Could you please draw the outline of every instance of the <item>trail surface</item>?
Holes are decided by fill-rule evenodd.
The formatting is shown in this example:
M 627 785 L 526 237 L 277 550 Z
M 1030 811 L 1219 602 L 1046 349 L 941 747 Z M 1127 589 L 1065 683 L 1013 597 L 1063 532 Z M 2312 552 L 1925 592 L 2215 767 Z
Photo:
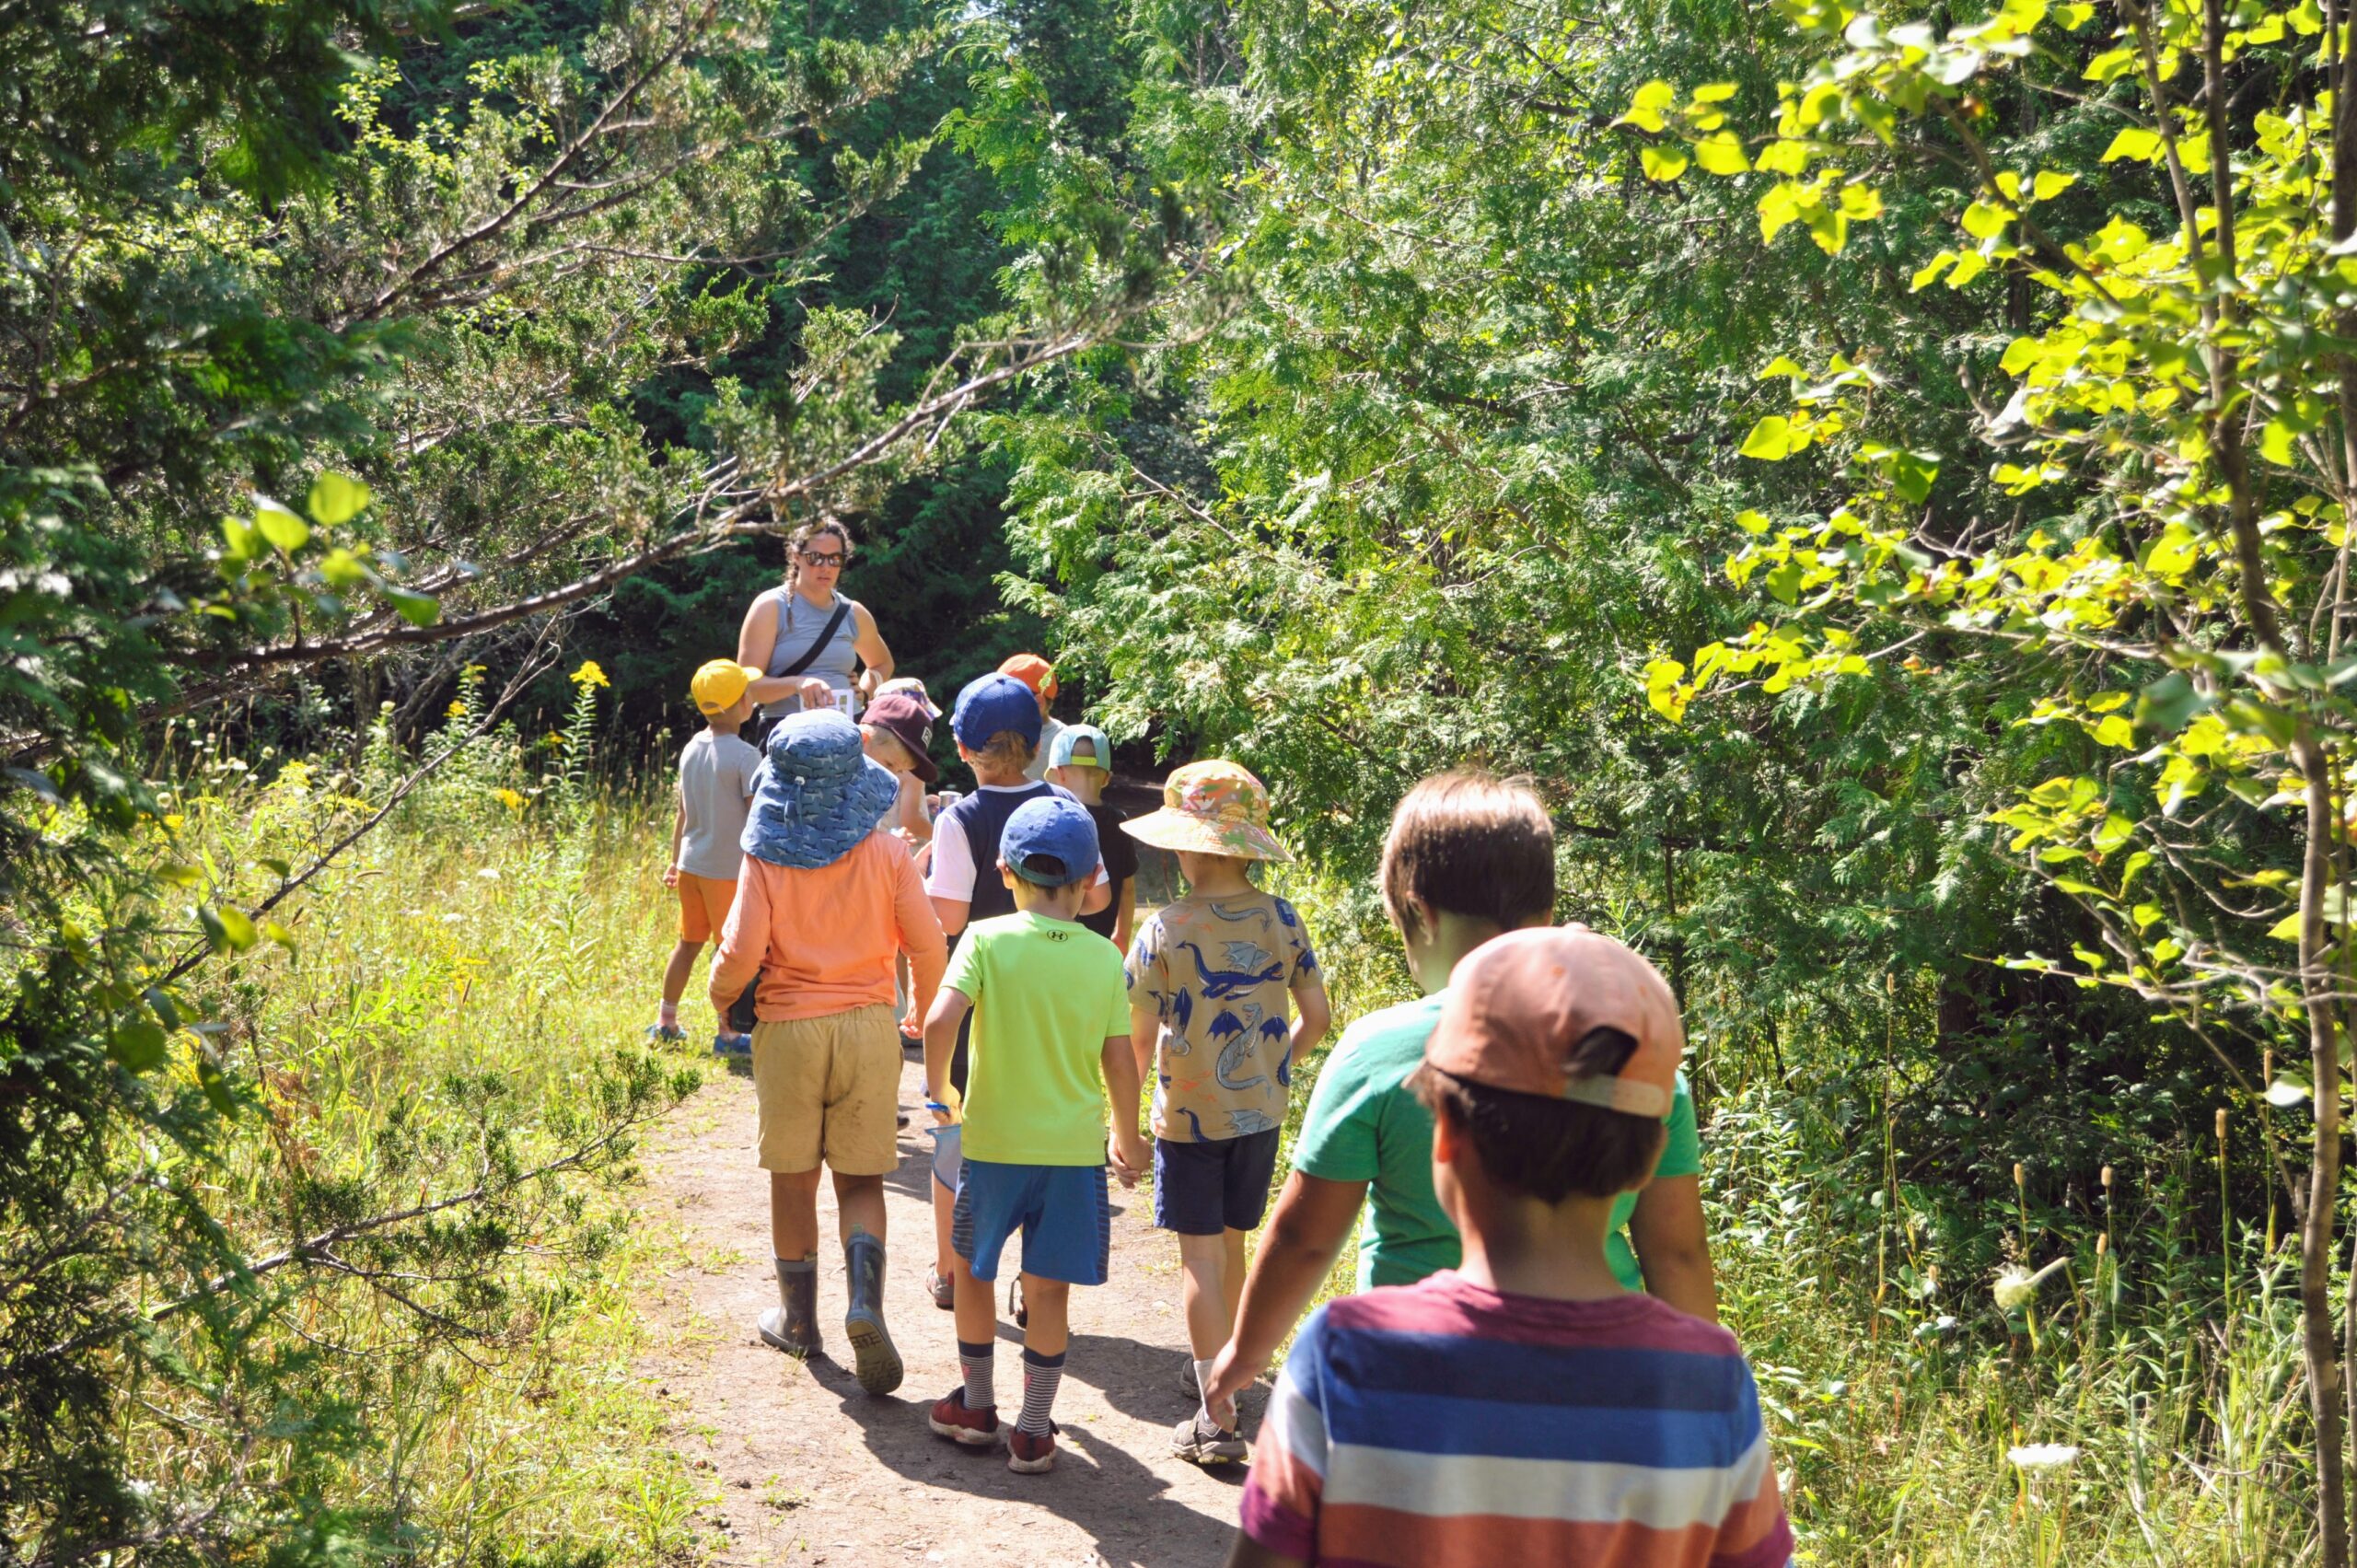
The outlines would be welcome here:
M 846 1293 L 830 1189 L 821 1185 L 820 1316 L 831 1358 L 800 1365 L 759 1342 L 754 1319 L 775 1297 L 768 1236 L 766 1176 L 754 1165 L 754 1093 L 741 1072 L 716 1078 L 663 1124 L 647 1149 L 651 1189 L 642 1224 L 674 1227 L 684 1257 L 649 1305 L 657 1343 L 644 1370 L 672 1410 L 675 1446 L 718 1481 L 719 1501 L 702 1515 L 725 1536 L 719 1563 L 1109 1564 L 1130 1568 L 1187 1568 L 1221 1562 L 1235 1521 L 1242 1469 L 1206 1473 L 1168 1455 L 1169 1431 L 1191 1406 L 1177 1382 L 1185 1342 L 1175 1244 L 1151 1228 L 1148 1191 L 1115 1189 L 1110 1283 L 1073 1292 L 1071 1352 L 1055 1413 L 1061 1431 L 1056 1469 L 1041 1477 L 1010 1473 L 1003 1451 L 967 1451 L 929 1434 L 926 1409 L 960 1381 L 950 1314 L 935 1308 L 923 1287 L 934 1240 L 928 1197 L 930 1141 L 919 1112 L 900 1136 L 901 1165 L 888 1179 L 888 1320 L 909 1373 L 897 1396 L 871 1400 L 850 1375 L 842 1322 Z M 1020 1401 L 1020 1336 L 1003 1311 L 996 1379 L 1003 1410 Z M 904 1063 L 902 1104 L 922 1103 L 921 1068 Z M 1245 1428 L 1254 1430 L 1260 1403 L 1248 1394 Z

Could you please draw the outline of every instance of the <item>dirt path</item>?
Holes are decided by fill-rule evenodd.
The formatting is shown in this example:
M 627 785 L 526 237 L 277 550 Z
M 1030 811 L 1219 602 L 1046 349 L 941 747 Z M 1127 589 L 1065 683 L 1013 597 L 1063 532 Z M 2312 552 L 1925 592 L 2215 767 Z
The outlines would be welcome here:
M 717 1078 L 667 1121 L 648 1149 L 652 1190 L 642 1224 L 676 1226 L 687 1262 L 665 1280 L 650 1308 L 661 1347 L 644 1368 L 677 1412 L 672 1434 L 680 1452 L 712 1467 L 721 1483 L 722 1563 L 1112 1564 L 1138 1568 L 1182 1568 L 1220 1562 L 1234 1525 L 1242 1470 L 1207 1473 L 1167 1455 L 1169 1430 L 1190 1408 L 1176 1379 L 1185 1343 L 1175 1245 L 1150 1228 L 1147 1193 L 1113 1188 L 1115 1214 L 1109 1284 L 1073 1292 L 1071 1356 L 1055 1412 L 1062 1432 L 1056 1469 L 1042 1477 L 1010 1473 L 1003 1453 L 963 1450 L 927 1431 L 926 1408 L 960 1381 L 950 1315 L 934 1307 L 923 1286 L 934 1237 L 927 1202 L 930 1139 L 914 1124 L 900 1134 L 901 1166 L 887 1181 L 889 1237 L 886 1312 L 909 1375 L 896 1396 L 873 1400 L 831 1359 L 802 1365 L 759 1342 L 752 1325 L 760 1309 L 776 1299 L 769 1259 L 766 1177 L 753 1164 L 753 1090 L 742 1072 Z M 839 1248 L 822 1248 L 819 1303 L 830 1351 L 849 1357 L 840 1325 L 846 1297 Z M 1020 1386 L 1019 1334 L 1003 1319 L 997 1376 L 1003 1407 Z M 922 1101 L 920 1068 L 904 1066 L 903 1104 Z M 834 1237 L 832 1193 L 821 1186 L 822 1233 Z M 1259 1411 L 1248 1396 L 1247 1432 Z

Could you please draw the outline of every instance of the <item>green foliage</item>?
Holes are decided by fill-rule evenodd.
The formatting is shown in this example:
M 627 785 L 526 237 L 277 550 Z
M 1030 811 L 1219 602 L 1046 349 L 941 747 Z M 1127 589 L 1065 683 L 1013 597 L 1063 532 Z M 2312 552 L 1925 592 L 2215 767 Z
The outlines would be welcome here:
M 814 298 L 848 229 L 904 188 L 932 150 L 932 121 L 879 128 L 865 117 L 923 65 L 937 74 L 948 34 L 928 13 L 824 29 L 766 0 L 668 6 L 279 4 L 186 8 L 94 0 L 0 14 L 0 1554 L 41 1564 L 128 1551 L 157 1562 L 262 1554 L 289 1562 L 423 1551 L 417 1522 L 356 1478 L 407 1411 L 312 1333 L 345 1291 L 368 1292 L 425 1361 L 512 1336 L 523 1248 L 580 1226 L 573 1179 L 606 1171 L 674 1084 L 646 1062 L 574 1063 L 564 1095 L 508 1076 L 416 1077 L 420 1098 L 469 1108 L 447 1121 L 399 1109 L 336 1170 L 307 1165 L 273 1110 L 284 962 L 306 948 L 305 890 L 339 873 L 375 825 L 448 813 L 586 830 L 598 819 L 596 683 L 580 681 L 555 745 L 527 748 L 502 726 L 578 609 L 647 573 L 822 512 L 871 506 L 925 458 L 954 414 L 1110 331 L 1192 238 L 1150 210 L 1046 218 L 1024 308 L 936 318 L 910 356 L 887 296 Z M 164 726 L 193 716 L 209 736 L 205 769 L 300 741 L 306 779 L 361 770 L 321 794 L 284 844 L 199 834 Z M 459 714 L 437 731 L 429 711 L 455 689 Z M 761 382 L 730 371 L 758 349 Z M 480 667 L 516 676 L 489 696 Z

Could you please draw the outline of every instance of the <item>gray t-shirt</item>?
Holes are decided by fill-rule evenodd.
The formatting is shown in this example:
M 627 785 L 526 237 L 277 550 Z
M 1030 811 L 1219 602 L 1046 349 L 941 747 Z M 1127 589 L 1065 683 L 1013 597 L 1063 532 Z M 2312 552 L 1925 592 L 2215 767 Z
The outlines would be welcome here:
M 1034 782 L 1043 782 L 1050 764 L 1051 752 L 1055 738 L 1065 726 L 1051 717 L 1043 717 L 1041 733 L 1034 761 L 1025 769 L 1025 776 Z
M 742 855 L 740 842 L 762 756 L 750 745 L 736 736 L 715 736 L 708 727 L 693 737 L 683 749 L 679 765 L 679 791 L 686 816 L 678 865 L 682 871 L 702 878 L 733 881 L 738 877 Z

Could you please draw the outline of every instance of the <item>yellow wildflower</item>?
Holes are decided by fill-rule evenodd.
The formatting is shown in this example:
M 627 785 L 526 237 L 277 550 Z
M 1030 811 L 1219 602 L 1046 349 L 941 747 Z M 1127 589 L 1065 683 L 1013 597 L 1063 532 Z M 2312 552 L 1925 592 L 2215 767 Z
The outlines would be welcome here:
M 593 660 L 586 660 L 568 677 L 574 683 L 585 689 L 610 686 L 610 682 L 598 663 Z
M 447 716 L 453 718 L 465 717 L 467 711 L 467 705 L 463 699 L 451 701 L 446 711 Z
M 497 798 L 510 809 L 520 812 L 527 804 L 526 798 L 513 788 L 502 787 L 493 792 Z

